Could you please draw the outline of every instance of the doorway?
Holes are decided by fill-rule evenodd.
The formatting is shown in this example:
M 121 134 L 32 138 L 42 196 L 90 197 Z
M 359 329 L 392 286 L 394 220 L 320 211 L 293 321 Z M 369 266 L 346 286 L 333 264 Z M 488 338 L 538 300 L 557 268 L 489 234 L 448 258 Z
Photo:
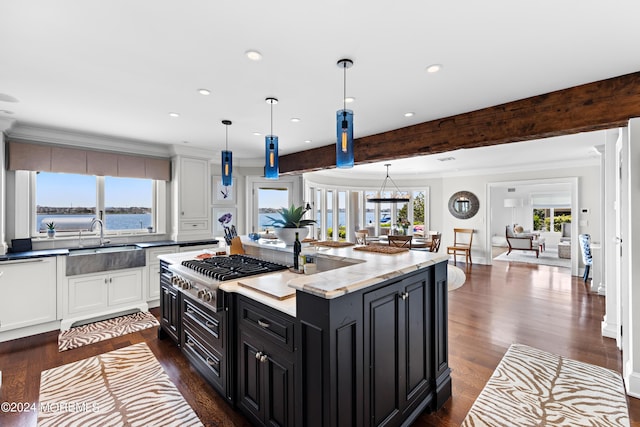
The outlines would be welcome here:
M 487 224 L 486 253 L 491 254 L 491 265 L 495 257 L 508 251 L 505 233 L 507 224 L 521 224 L 523 229 L 538 233 L 545 238 L 545 249 L 544 256 L 551 265 L 570 267 L 570 275 L 578 275 L 579 261 L 578 263 L 579 252 L 577 235 L 578 231 L 577 220 L 571 221 L 569 226 L 559 226 L 562 222 L 567 220 L 567 214 L 577 212 L 578 206 L 577 194 L 578 188 L 578 180 L 575 176 L 567 178 L 498 182 L 488 184 L 487 193 Z M 530 255 L 532 262 L 540 262 L 533 251 L 513 251 L 508 257 L 518 262 L 519 255 Z M 563 244 L 559 244 L 565 233 Z M 562 258 L 559 251 L 562 248 Z

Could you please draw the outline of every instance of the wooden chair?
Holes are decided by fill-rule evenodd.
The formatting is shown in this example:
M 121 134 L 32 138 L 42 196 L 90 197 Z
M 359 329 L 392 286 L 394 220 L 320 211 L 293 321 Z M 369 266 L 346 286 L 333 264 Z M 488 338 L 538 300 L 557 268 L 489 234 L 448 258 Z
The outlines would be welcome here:
M 471 253 L 472 242 L 474 230 L 472 229 L 458 228 L 454 228 L 454 241 L 453 245 L 447 247 L 447 254 L 454 254 L 454 265 L 456 265 L 456 258 L 459 253 L 465 255 L 465 263 L 468 268 L 472 264 Z
M 437 233 L 432 235 L 431 236 L 431 244 L 429 250 L 431 252 L 438 252 L 439 250 L 441 239 L 441 233 Z
M 396 235 L 390 235 L 389 234 L 388 239 L 389 246 L 400 247 L 405 247 L 411 249 L 412 236 Z

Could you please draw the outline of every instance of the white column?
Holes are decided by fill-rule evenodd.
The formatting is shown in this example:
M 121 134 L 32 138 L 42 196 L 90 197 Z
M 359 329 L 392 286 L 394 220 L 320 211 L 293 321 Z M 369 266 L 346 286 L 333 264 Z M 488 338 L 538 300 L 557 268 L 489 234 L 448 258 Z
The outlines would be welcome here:
M 629 262 L 622 266 L 628 269 L 628 309 L 623 318 L 623 339 L 625 343 L 623 350 L 623 359 L 626 363 L 623 369 L 623 373 L 628 394 L 633 397 L 640 398 L 640 308 L 640 257 L 640 226 L 635 219 L 640 218 L 640 170 L 638 166 L 640 162 L 640 118 L 629 119 L 628 134 L 628 158 L 624 160 L 628 173 L 628 197 L 627 224 L 628 230 L 627 237 L 623 236 L 623 250 L 627 251 Z
M 606 299 L 605 314 L 601 326 L 602 335 L 617 340 L 617 344 L 620 349 L 618 314 L 618 293 L 615 268 L 617 253 L 617 247 L 614 241 L 616 234 L 616 219 L 617 211 L 615 207 L 616 194 L 616 142 L 620 134 L 620 130 L 615 129 L 606 131 L 604 157 L 602 192 L 604 196 L 602 200 L 602 217 L 604 225 L 602 229 L 602 246 L 603 266 L 602 279 L 605 290 Z

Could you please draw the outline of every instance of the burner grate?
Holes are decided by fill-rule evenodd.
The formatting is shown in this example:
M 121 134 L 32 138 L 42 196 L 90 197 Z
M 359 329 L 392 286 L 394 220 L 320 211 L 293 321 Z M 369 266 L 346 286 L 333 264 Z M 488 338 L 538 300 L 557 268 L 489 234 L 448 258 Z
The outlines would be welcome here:
M 208 277 L 222 281 L 234 280 L 244 277 L 287 269 L 288 267 L 284 265 L 262 260 L 244 255 L 231 255 L 227 256 L 213 257 L 201 260 L 191 260 L 183 261 L 182 265 Z

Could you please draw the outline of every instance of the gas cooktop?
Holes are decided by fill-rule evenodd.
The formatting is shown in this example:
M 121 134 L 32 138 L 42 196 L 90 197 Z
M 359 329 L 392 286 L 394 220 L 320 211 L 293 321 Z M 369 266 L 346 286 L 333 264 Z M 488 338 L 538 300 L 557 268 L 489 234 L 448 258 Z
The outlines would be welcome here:
M 287 266 L 254 258 L 249 256 L 236 254 L 228 256 L 215 256 L 210 258 L 199 260 L 187 260 L 182 262 L 182 265 L 210 278 L 221 281 L 235 280 L 244 277 L 287 269 Z

